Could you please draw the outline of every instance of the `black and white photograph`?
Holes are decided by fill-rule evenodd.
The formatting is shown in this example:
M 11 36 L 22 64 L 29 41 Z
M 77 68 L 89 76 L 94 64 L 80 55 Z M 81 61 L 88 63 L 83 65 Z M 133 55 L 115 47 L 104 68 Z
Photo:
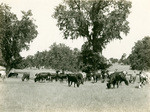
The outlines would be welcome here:
M 150 112 L 150 0 L 0 0 L 0 112 Z

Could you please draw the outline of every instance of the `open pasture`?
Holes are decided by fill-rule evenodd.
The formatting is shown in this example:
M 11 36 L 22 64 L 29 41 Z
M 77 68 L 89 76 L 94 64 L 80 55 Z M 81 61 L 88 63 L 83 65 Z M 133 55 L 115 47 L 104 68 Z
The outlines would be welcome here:
M 128 86 L 126 86 L 123 82 L 122 84 L 119 88 L 111 89 L 106 89 L 106 82 L 102 84 L 100 80 L 96 83 L 92 83 L 92 81 L 88 81 L 86 82 L 78 88 L 73 86 L 69 87 L 66 81 L 62 82 L 62 83 L 58 81 L 59 82 L 52 81 L 54 82 L 35 83 L 33 79 L 35 71 L 30 70 L 31 76 L 31 80 L 22 82 L 21 80 L 21 76 L 20 74 L 18 78 L 7 78 L 3 83 L 1 79 L 0 80 L 0 112 L 150 112 L 150 86 L 149 84 L 145 85 L 142 89 L 136 88 L 138 85 L 138 78 L 135 83 Z M 112 70 L 116 68 L 120 70 L 125 70 L 130 71 L 128 66 L 120 66 L 116 64 L 112 66 L 114 67 L 109 69 Z M 21 74 L 24 70 L 18 70 Z M 40 72 L 41 70 L 37 71 L 35 72 Z
M 144 86 L 144 88 L 140 89 L 134 87 L 138 84 L 137 83 L 126 86 L 123 84 L 117 89 L 106 89 L 106 83 L 101 83 L 99 80 L 98 83 L 85 82 L 85 84 L 80 86 L 79 88 L 71 86 L 72 87 L 68 87 L 67 82 L 59 83 L 61 82 L 54 82 L 36 83 L 35 84 L 33 80 L 22 82 L 20 78 L 16 79 L 15 78 L 12 78 L 8 79 L 4 82 L 0 81 L 0 108 L 1 112 L 149 112 L 150 110 L 150 90 L 149 92 L 150 86 L 148 85 Z

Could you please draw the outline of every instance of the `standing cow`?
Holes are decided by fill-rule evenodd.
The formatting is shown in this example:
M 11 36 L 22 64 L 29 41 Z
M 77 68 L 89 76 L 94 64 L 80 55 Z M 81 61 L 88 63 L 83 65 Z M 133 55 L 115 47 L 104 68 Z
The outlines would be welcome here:
M 75 75 L 67 74 L 68 80 L 68 86 L 69 86 L 73 85 L 71 84 L 74 83 L 74 88 L 76 84 L 78 88 L 80 84 L 78 77 Z

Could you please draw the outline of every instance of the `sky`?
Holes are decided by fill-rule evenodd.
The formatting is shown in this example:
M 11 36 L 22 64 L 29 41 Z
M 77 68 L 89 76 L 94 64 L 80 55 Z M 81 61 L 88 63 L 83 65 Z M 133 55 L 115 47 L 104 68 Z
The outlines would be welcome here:
M 35 24 L 39 27 L 37 28 L 38 32 L 38 36 L 32 41 L 30 45 L 30 49 L 27 51 L 22 51 L 21 54 L 24 58 L 25 57 L 29 55 L 33 55 L 38 51 L 50 50 L 49 49 L 49 48 L 54 42 L 59 43 L 63 43 L 70 47 L 71 49 L 76 48 L 81 49 L 82 44 L 86 41 L 85 39 L 81 38 L 80 38 L 76 40 L 68 40 L 63 39 L 63 34 L 59 30 L 57 26 L 56 27 L 57 21 L 57 20 L 52 17 L 53 12 L 54 14 L 54 8 L 59 5 L 58 4 L 62 3 L 62 0 L 0 0 L 0 4 L 5 3 L 11 7 L 11 12 L 15 13 L 19 19 L 22 16 L 21 11 L 25 11 L 32 10 L 34 20 L 35 18 Z M 132 48 L 138 40 L 140 40 L 146 36 L 150 36 L 150 10 L 149 3 L 150 5 L 150 0 L 132 0 L 132 5 L 131 12 L 128 18 L 130 30 L 127 36 L 123 35 L 122 36 L 123 40 L 114 40 L 108 44 L 104 50 L 103 49 L 103 54 L 107 59 L 111 58 L 111 57 L 120 59 L 123 53 L 127 53 L 127 57 L 131 52 Z

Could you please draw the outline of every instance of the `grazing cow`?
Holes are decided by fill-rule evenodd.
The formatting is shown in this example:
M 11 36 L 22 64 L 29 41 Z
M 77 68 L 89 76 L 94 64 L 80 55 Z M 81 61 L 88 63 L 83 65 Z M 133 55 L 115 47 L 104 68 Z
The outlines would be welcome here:
M 61 73 L 56 75 L 57 77 L 60 81 L 60 82 L 64 82 L 62 81 L 67 80 L 67 75 L 63 74 L 65 73 Z M 56 77 L 55 76 L 55 78 L 56 78 Z
M 111 88 L 111 84 L 112 84 L 114 89 L 115 87 L 116 84 L 118 89 L 119 85 L 119 82 L 120 84 L 123 80 L 127 86 L 128 84 L 128 82 L 124 73 L 122 72 L 114 72 L 114 73 L 110 75 L 110 78 L 107 84 L 107 87 L 108 89 Z
M 67 74 L 68 80 L 68 86 L 69 86 L 73 85 L 71 84 L 74 83 L 74 88 L 76 84 L 78 88 L 80 84 L 80 83 L 77 76 L 69 74 Z
M 16 77 L 17 78 L 18 77 L 18 73 L 9 73 L 8 75 L 8 79 L 10 77 Z
M 39 81 L 39 83 L 42 79 L 42 81 L 49 80 L 50 81 L 51 74 L 49 73 L 43 73 L 45 72 L 41 73 L 35 74 L 36 78 L 34 80 L 35 82 Z
M 50 79 L 52 83 L 53 80 L 58 81 L 58 76 L 59 78 L 58 74 L 51 74 Z
M 26 79 L 27 82 L 30 78 L 30 74 L 28 73 L 24 73 L 22 77 L 22 81 L 24 81 Z
M 6 77 L 6 72 L 4 71 L 0 71 L 0 76 L 2 79 L 3 82 Z

